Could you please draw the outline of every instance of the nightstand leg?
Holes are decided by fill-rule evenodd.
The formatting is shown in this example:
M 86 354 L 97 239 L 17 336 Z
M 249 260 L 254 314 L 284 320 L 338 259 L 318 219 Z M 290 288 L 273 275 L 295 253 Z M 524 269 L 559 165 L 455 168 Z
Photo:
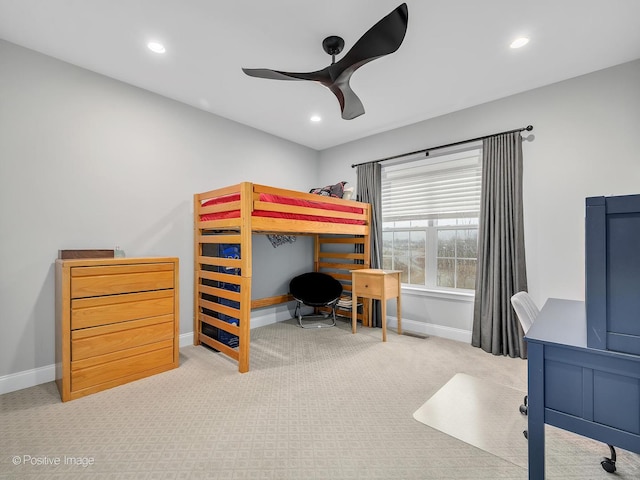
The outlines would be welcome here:
M 402 333 L 401 312 L 401 296 L 399 292 L 397 299 L 397 332 L 400 336 Z
M 387 328 L 386 301 L 387 300 L 384 299 L 380 300 L 381 304 L 382 326 L 382 341 L 385 342 L 387 341 Z
M 363 303 L 363 308 L 367 308 L 364 310 L 363 319 L 363 326 L 372 327 L 373 304 L 372 300 L 371 298 L 367 298 Z

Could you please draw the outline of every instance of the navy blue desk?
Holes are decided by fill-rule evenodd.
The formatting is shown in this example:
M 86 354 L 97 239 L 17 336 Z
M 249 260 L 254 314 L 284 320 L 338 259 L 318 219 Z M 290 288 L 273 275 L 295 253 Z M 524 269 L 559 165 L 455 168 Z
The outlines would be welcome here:
M 545 476 L 545 448 L 544 425 L 548 424 L 640 454 L 640 356 L 595 349 L 587 347 L 587 326 L 584 302 L 556 299 L 548 299 L 525 338 L 528 343 L 528 424 L 529 480 L 543 480 Z M 594 458 L 594 468 L 600 469 L 599 458 Z M 603 444 L 603 456 L 609 452 Z

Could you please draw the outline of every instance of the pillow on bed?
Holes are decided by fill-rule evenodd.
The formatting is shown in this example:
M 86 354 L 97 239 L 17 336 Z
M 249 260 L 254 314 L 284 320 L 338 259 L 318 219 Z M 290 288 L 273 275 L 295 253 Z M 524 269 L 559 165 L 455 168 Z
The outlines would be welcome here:
M 344 182 L 339 182 L 335 185 L 331 185 L 319 188 L 315 188 L 311 189 L 309 193 L 338 198 L 342 198 L 344 193 L 344 187 L 347 182 L 343 181 Z

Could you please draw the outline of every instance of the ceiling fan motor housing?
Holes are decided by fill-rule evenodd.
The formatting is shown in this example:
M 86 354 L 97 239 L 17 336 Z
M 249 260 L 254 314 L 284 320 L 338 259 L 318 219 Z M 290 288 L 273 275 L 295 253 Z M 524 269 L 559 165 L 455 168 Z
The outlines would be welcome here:
M 343 50 L 345 43 L 342 37 L 336 36 L 329 36 L 324 39 L 322 43 L 323 48 L 326 53 L 333 56 L 338 55 Z

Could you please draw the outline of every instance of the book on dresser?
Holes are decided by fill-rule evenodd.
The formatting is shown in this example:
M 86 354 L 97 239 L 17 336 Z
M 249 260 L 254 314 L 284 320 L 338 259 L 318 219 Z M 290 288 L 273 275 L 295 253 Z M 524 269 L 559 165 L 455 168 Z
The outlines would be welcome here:
M 56 380 L 62 401 L 68 401 L 178 367 L 179 361 L 179 263 L 176 257 L 141 257 L 140 258 L 56 259 Z

